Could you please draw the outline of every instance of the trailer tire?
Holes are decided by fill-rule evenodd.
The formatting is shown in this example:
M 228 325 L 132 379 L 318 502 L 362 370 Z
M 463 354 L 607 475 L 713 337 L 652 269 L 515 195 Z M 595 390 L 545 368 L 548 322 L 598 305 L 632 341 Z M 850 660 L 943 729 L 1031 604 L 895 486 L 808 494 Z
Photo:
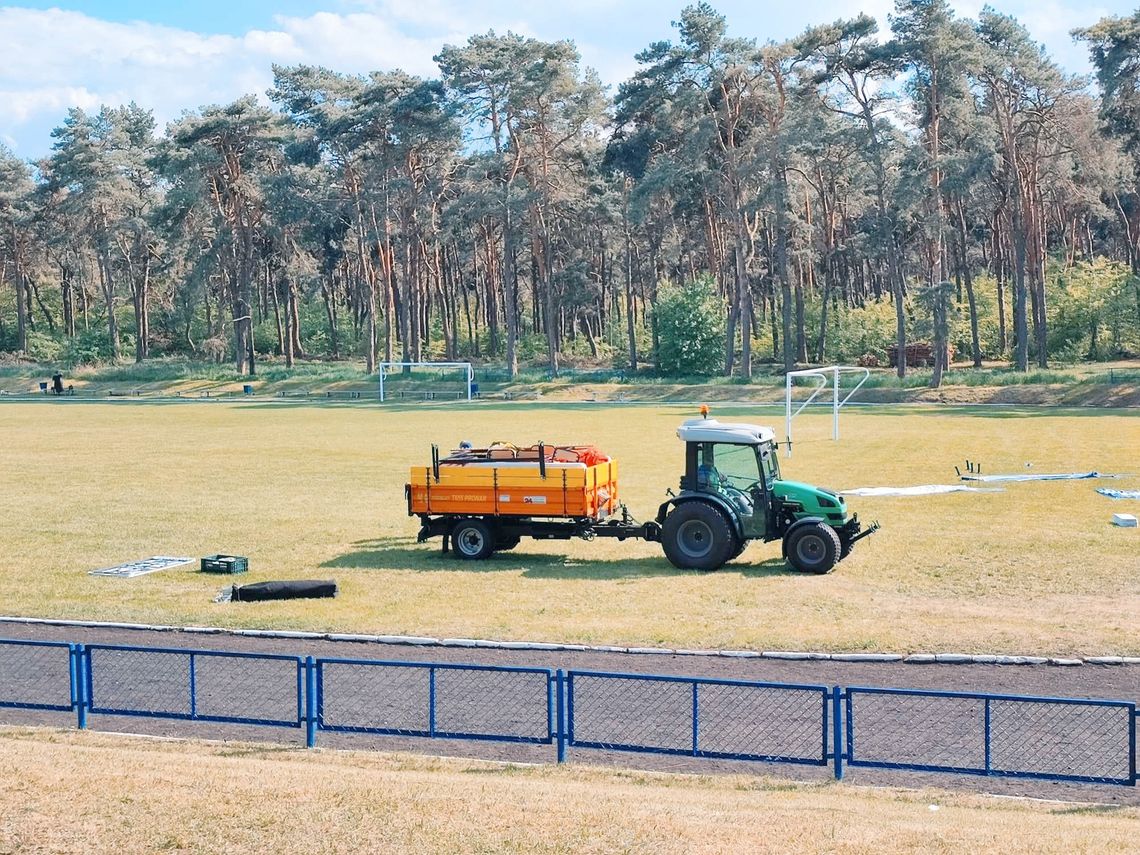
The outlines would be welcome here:
M 681 569 L 694 569 L 711 572 L 721 567 L 737 553 L 740 546 L 739 540 L 730 522 L 720 510 L 703 501 L 691 501 L 677 505 L 665 519 L 662 528 L 662 545 L 666 556 L 673 565 Z
M 482 560 L 488 558 L 494 552 L 496 545 L 495 538 L 490 526 L 482 520 L 473 518 L 459 520 L 454 526 L 451 533 L 452 549 L 457 557 L 464 560 Z
M 838 561 L 842 549 L 839 537 L 833 528 L 825 523 L 820 522 L 807 525 L 801 525 L 790 531 L 785 541 L 785 554 L 790 565 L 799 572 L 821 575 L 830 572 Z

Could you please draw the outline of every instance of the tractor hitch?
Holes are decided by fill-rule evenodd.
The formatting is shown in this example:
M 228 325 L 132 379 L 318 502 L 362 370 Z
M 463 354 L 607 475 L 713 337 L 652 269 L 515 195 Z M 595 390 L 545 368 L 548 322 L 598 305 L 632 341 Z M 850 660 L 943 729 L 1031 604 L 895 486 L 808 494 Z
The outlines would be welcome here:
M 856 515 L 846 527 L 840 533 L 844 538 L 849 548 L 860 540 L 873 534 L 878 531 L 881 527 L 878 521 L 873 522 L 865 529 L 860 530 L 861 527 Z

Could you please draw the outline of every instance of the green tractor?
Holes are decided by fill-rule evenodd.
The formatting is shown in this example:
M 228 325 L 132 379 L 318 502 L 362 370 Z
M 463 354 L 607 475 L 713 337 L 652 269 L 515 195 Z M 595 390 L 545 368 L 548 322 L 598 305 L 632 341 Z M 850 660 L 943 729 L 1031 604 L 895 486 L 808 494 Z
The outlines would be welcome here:
M 741 554 L 750 540 L 782 540 L 784 557 L 797 572 L 827 574 L 860 541 L 880 528 L 877 523 L 863 529 L 856 515 L 848 517 L 844 499 L 834 492 L 798 482 L 781 479 L 774 432 L 770 428 L 746 424 L 725 424 L 707 417 L 707 409 L 702 407 L 702 418 L 686 420 L 676 433 L 686 446 L 686 465 L 679 492 L 661 505 L 656 518 L 665 555 L 678 568 L 713 571 Z

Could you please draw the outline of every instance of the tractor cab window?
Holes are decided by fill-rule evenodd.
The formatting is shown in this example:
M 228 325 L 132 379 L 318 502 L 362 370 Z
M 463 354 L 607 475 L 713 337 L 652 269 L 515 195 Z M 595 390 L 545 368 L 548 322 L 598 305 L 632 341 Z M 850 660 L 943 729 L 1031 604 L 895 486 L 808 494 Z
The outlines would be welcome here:
M 759 452 L 760 463 L 764 476 L 765 481 L 769 487 L 775 481 L 780 479 L 779 465 L 775 447 L 769 444 L 765 444 L 760 447 Z
M 697 479 L 698 489 L 715 491 L 731 497 L 742 495 L 748 496 L 750 490 L 760 482 L 755 446 L 717 443 L 701 443 L 698 450 L 698 462 Z

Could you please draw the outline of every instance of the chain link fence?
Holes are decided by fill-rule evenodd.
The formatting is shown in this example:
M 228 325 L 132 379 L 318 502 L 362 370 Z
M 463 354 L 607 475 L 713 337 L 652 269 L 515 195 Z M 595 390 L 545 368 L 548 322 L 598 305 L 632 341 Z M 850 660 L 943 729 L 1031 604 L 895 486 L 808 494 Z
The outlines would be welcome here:
M 538 669 L 322 659 L 317 660 L 318 729 L 396 735 L 478 739 L 549 744 L 553 741 L 553 671 Z
M 294 656 L 269 655 L 92 645 L 84 649 L 87 706 L 90 713 L 298 727 L 302 724 L 302 658 Z
M 828 688 L 822 687 L 689 678 L 572 671 L 568 673 L 569 745 L 574 747 L 676 754 L 710 758 L 758 760 L 826 765 L 828 758 Z
M 64 711 L 73 710 L 75 700 L 73 646 L 67 643 L 54 642 L 0 641 L 0 707 Z
M 304 728 L 306 745 L 313 746 L 321 731 L 556 745 L 559 762 L 569 749 L 645 752 L 703 758 L 833 766 L 837 779 L 847 766 L 1128 785 L 1136 785 L 1137 711 L 1134 702 L 859 687 L 846 688 L 671 676 L 534 668 L 374 661 L 229 652 L 0 640 L 0 708 L 73 712 L 81 729 L 91 714 Z
M 1043 698 L 982 694 L 851 687 L 846 690 L 846 763 L 856 766 L 964 773 L 1004 777 L 1030 777 L 1098 783 L 1135 784 L 1136 708 L 1133 702 Z

